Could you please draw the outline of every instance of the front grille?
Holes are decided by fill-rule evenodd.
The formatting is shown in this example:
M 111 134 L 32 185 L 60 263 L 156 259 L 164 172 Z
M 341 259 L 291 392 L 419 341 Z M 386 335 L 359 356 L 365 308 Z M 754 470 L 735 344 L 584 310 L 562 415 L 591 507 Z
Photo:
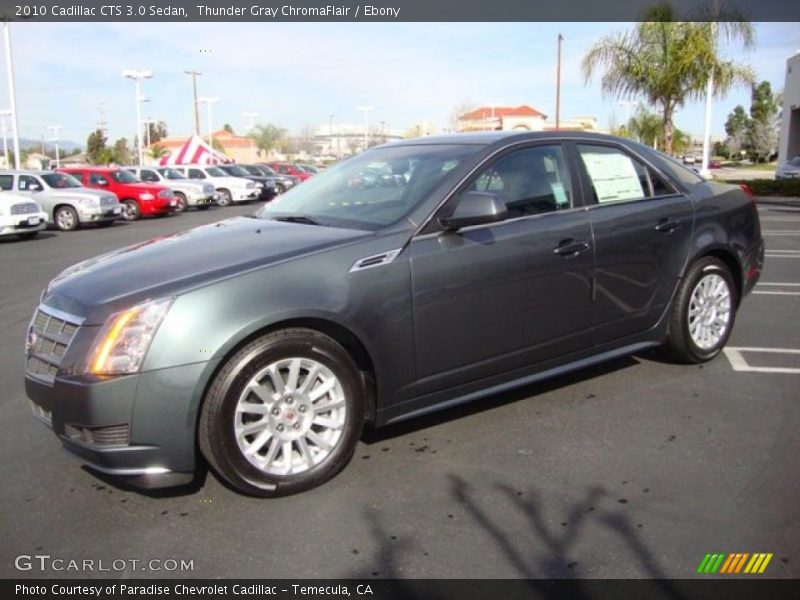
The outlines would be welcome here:
M 39 379 L 52 383 L 60 367 L 67 350 L 79 327 L 82 319 L 62 313 L 55 314 L 52 310 L 41 305 L 37 310 L 29 330 L 28 339 L 26 343 L 26 371 L 31 375 Z
M 65 424 L 65 434 L 71 439 L 95 446 L 108 447 L 128 446 L 129 442 L 129 424 L 124 424 L 102 427 L 96 427 L 92 428 L 71 424 Z
M 114 196 L 102 196 L 100 202 L 102 206 L 118 206 L 118 199 Z
M 15 215 L 31 214 L 41 212 L 37 204 L 33 202 L 26 202 L 24 203 L 19 203 L 11 205 L 10 214 Z

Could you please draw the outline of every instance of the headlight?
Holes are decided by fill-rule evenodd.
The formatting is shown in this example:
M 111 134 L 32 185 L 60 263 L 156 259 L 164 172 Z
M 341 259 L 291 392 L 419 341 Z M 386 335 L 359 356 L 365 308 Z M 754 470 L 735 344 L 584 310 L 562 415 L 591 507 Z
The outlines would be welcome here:
M 255 182 L 251 181 L 249 181 L 245 184 L 245 188 L 249 189 L 252 188 L 256 187 Z
M 168 199 L 173 198 L 174 194 L 172 190 L 166 189 L 167 190 L 163 190 L 158 193 L 159 198 L 164 199 Z
M 110 316 L 107 320 L 96 340 L 87 363 L 86 371 L 96 375 L 117 375 L 134 373 L 139 370 L 152 340 L 160 324 L 170 307 L 173 299 L 167 298 L 147 302 Z
M 139 194 L 139 198 L 142 200 L 153 200 L 154 198 L 153 194 L 152 194 L 148 192 L 144 192 Z
M 264 186 L 264 184 L 260 182 L 254 182 L 254 187 L 259 188 L 263 188 Z

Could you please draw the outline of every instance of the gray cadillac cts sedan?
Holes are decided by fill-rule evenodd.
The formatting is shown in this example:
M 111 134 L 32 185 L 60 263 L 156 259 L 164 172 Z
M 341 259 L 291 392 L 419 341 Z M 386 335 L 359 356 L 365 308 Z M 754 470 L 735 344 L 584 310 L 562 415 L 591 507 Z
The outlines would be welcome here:
M 756 206 L 747 189 L 708 182 L 660 153 L 631 141 L 591 134 L 493 132 L 411 140 L 371 149 L 321 173 L 247 217 L 234 218 L 135 245 L 80 263 L 59 274 L 44 292 L 31 322 L 26 345 L 25 382 L 35 415 L 51 427 L 66 448 L 91 467 L 148 487 L 188 483 L 203 456 L 219 476 L 244 493 L 260 496 L 284 495 L 311 488 L 331 478 L 349 462 L 365 422 L 379 426 L 659 345 L 678 361 L 696 363 L 716 357 L 730 335 L 738 305 L 759 279 L 765 253 Z

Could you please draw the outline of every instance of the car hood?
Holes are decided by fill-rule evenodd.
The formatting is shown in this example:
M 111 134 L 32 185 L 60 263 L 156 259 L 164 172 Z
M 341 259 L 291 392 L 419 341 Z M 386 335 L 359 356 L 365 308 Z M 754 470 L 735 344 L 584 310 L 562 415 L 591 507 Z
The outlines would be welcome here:
M 116 201 L 116 196 L 110 192 L 104 191 L 81 187 L 76 188 L 50 188 L 44 192 L 48 197 L 55 198 L 62 198 L 66 199 L 75 198 L 94 198 L 98 200 L 102 199 L 104 197 L 113 197 Z
M 147 299 L 175 295 L 192 288 L 285 260 L 343 245 L 361 238 L 372 237 L 373 233 L 363 231 L 241 217 L 231 219 L 157 238 L 105 254 L 70 267 L 53 279 L 42 300 L 54 308 L 87 318 L 86 324 L 100 324 L 110 313 Z
M 160 184 L 172 189 L 201 190 L 207 185 L 202 180 L 180 179 L 173 179 L 171 180 L 162 180 Z
M 245 187 L 249 183 L 254 183 L 250 179 L 231 176 L 220 176 L 218 177 L 210 177 L 205 181 L 211 181 L 215 186 L 232 187 Z

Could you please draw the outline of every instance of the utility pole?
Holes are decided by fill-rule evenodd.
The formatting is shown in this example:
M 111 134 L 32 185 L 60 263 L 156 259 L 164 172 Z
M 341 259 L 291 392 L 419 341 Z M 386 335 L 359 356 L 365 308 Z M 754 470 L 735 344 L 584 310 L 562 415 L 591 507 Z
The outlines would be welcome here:
M 560 125 L 560 94 L 561 72 L 561 49 L 563 37 L 559 32 L 558 36 L 557 47 L 557 71 L 556 94 L 556 129 L 559 129 Z
M 192 79 L 194 104 L 195 128 L 195 132 L 198 136 L 200 132 L 199 117 L 199 113 L 197 91 L 196 77 L 202 75 L 201 72 L 194 70 L 187 70 L 184 74 L 190 75 Z
M 213 148 L 212 125 L 212 105 L 219 101 L 219 97 L 198 97 L 198 102 L 206 104 L 207 108 L 208 130 L 208 145 Z
M 56 167 L 60 167 L 60 155 L 58 141 L 59 141 L 58 130 L 63 127 L 59 125 L 51 125 L 47 128 L 53 132 L 53 136 L 50 140 L 54 142 L 55 147 L 55 151 Z
M 10 25 L 7 19 L 4 24 L 4 35 L 6 62 L 11 114 L 11 121 L 15 169 L 19 171 L 20 165 L 19 135 L 18 130 L 18 118 L 16 106 L 15 85 L 13 65 L 12 48 L 10 34 Z

